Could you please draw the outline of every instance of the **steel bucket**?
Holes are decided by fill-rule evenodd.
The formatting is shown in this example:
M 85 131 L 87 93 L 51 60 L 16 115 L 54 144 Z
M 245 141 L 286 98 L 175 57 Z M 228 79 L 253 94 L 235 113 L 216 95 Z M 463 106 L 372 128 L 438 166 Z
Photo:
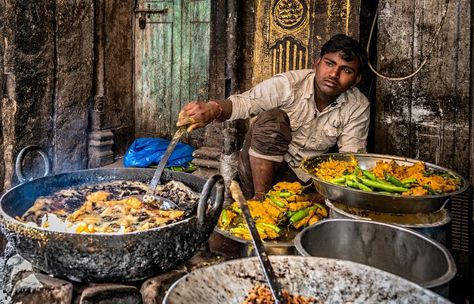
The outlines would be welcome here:
M 453 258 L 446 248 L 437 242 L 417 232 L 390 224 L 361 220 L 339 219 L 332 219 L 322 221 L 304 229 L 295 239 L 295 246 L 302 256 L 311 256 L 331 258 L 351 261 L 371 266 L 394 274 L 414 282 L 424 287 L 432 290 L 444 296 L 448 295 L 449 287 L 448 283 L 456 275 L 456 268 Z

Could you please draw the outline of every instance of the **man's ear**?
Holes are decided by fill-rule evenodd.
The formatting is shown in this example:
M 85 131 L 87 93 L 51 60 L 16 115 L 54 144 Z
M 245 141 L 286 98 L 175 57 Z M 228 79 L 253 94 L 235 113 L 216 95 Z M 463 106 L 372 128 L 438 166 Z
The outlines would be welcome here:
M 313 64 L 313 69 L 315 69 L 317 64 L 320 62 L 321 58 L 322 57 L 318 57 L 318 59 L 317 57 Z
M 362 79 L 362 75 L 363 74 L 359 73 L 356 78 L 354 84 L 352 85 L 353 87 L 358 85 L 358 84 Z

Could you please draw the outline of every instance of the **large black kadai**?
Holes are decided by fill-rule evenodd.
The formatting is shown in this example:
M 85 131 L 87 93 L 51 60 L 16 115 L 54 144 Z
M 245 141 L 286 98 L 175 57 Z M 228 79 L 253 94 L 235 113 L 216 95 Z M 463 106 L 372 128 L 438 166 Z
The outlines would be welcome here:
M 83 185 L 118 180 L 150 182 L 155 169 L 122 168 L 108 169 L 103 168 L 77 171 L 42 177 L 26 182 L 11 189 L 3 195 L 0 201 L 0 222 L 4 227 L 8 239 L 15 247 L 18 253 L 40 270 L 59 277 L 81 282 L 127 282 L 140 280 L 176 267 L 192 257 L 199 248 L 207 241 L 215 226 L 222 208 L 224 187 L 222 177 L 218 175 L 213 176 L 207 180 L 182 172 L 166 171 L 162 177 L 162 182 L 179 181 L 200 194 L 198 206 L 194 213 L 177 222 L 164 226 L 142 231 L 109 234 L 105 233 L 87 233 L 83 234 L 66 232 L 51 231 L 41 228 L 28 226 L 15 218 L 30 208 L 38 197 L 49 195 L 61 189 Z

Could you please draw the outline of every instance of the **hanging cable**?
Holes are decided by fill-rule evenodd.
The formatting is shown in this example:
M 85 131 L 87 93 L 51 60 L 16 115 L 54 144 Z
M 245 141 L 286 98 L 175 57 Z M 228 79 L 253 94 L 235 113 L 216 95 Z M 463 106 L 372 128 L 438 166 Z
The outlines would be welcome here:
M 430 47 L 427 54 L 417 69 L 412 73 L 406 76 L 400 77 L 391 77 L 383 75 L 377 71 L 375 69 L 372 65 L 369 59 L 368 65 L 374 74 L 381 78 L 392 81 L 400 81 L 408 79 L 416 75 L 423 67 L 427 62 L 430 57 L 433 50 L 446 16 L 447 16 L 448 7 L 450 0 L 446 0 L 445 9 L 442 17 L 434 36 Z M 372 23 L 369 35 L 367 46 L 367 54 L 369 57 L 369 49 L 376 21 L 378 17 L 378 3 L 377 5 L 376 12 Z

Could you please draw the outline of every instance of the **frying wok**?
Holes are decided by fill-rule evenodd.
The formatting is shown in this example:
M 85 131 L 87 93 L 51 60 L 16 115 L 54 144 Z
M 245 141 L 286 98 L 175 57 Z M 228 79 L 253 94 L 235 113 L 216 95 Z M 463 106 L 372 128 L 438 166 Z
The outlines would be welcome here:
M 320 179 L 313 175 L 313 182 L 317 191 L 329 200 L 345 204 L 349 206 L 368 210 L 391 213 L 430 213 L 439 210 L 448 203 L 451 197 L 457 194 L 464 192 L 467 188 L 468 184 L 464 178 L 455 172 L 428 162 L 424 162 L 427 168 L 440 173 L 450 173 L 461 180 L 461 188 L 454 192 L 437 195 L 413 196 L 408 196 L 362 191 L 330 183 Z M 348 161 L 354 156 L 358 161 L 361 169 L 370 169 L 374 167 L 378 161 L 384 161 L 389 162 L 393 160 L 400 165 L 412 165 L 420 161 L 415 159 L 388 155 L 370 154 L 334 153 L 327 153 L 305 160 L 301 165 L 304 170 L 310 172 L 320 164 L 330 159 Z
M 153 169 L 119 168 L 115 169 L 95 169 L 78 171 L 43 177 L 26 182 L 11 189 L 0 198 L 0 222 L 4 227 L 7 237 L 15 247 L 18 253 L 40 270 L 53 275 L 76 281 L 91 282 L 120 282 L 140 280 L 173 268 L 192 257 L 200 246 L 207 241 L 215 226 L 222 207 L 224 186 L 222 177 L 216 174 L 207 181 L 195 176 L 181 172 L 166 171 L 162 177 L 162 182 L 173 180 L 182 182 L 196 192 L 201 192 L 197 213 L 177 222 L 162 227 L 122 234 L 90 233 L 79 234 L 67 232 L 49 231 L 42 228 L 31 227 L 15 219 L 32 206 L 36 198 L 51 194 L 61 189 L 87 184 L 117 180 L 141 181 L 148 183 L 154 173 Z
M 317 297 L 318 303 L 448 303 L 450 302 L 436 294 L 414 283 L 394 275 L 372 267 L 348 261 L 324 258 L 291 256 L 269 256 L 279 281 L 283 288 L 294 294 Z M 185 304 L 192 303 L 196 304 L 213 303 L 242 303 L 250 288 L 257 283 L 261 284 L 265 282 L 256 258 L 245 258 L 247 259 L 234 260 L 194 271 L 177 281 L 168 291 L 163 302 L 165 304 Z

